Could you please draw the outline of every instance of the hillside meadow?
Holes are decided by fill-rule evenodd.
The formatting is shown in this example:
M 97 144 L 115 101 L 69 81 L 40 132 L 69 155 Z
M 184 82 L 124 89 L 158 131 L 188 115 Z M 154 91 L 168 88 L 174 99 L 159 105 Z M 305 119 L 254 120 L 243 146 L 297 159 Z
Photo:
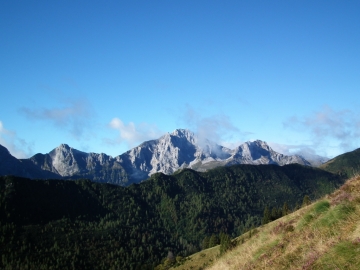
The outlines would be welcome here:
M 206 269 L 210 270 L 229 269 L 326 269 L 360 269 L 360 176 L 355 176 L 350 179 L 342 186 L 334 192 L 288 215 L 248 232 L 233 240 L 235 247 L 220 257 L 220 246 L 197 253 L 183 260 L 182 264 L 171 268 L 180 270 L 191 269 Z

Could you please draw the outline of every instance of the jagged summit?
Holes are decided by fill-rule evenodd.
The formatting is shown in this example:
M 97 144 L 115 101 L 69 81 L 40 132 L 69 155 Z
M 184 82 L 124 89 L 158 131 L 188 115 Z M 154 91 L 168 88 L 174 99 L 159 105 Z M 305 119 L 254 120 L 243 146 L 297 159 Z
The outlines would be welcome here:
M 61 178 L 88 178 L 95 181 L 113 183 L 122 185 L 126 185 L 139 182 L 146 179 L 152 174 L 159 172 L 166 174 L 172 174 L 177 170 L 183 168 L 189 168 L 200 171 L 204 171 L 219 166 L 228 166 L 238 164 L 269 164 L 284 165 L 292 163 L 298 163 L 304 165 L 310 165 L 310 163 L 300 156 L 288 156 L 275 152 L 266 142 L 259 140 L 251 142 L 245 142 L 234 149 L 230 149 L 204 138 L 200 138 L 194 133 L 186 129 L 177 129 L 172 132 L 166 134 L 155 140 L 150 140 L 145 142 L 114 158 L 105 154 L 89 153 L 83 152 L 75 149 L 66 144 L 61 144 L 47 154 L 37 154 L 26 161 L 40 170 L 48 172 Z M 0 149 L 0 154 L 6 150 Z
M 189 141 L 190 139 L 195 137 L 195 134 L 191 131 L 187 129 L 176 129 L 171 133 L 170 133 L 171 135 L 179 137 L 184 137 L 188 139 Z
M 72 148 L 67 144 L 63 143 L 61 144 L 56 148 L 60 148 L 69 149 Z
M 177 129 L 172 132 L 164 135 L 158 139 L 148 141 L 115 158 L 122 161 L 121 163 L 129 174 L 131 179 L 145 179 L 154 173 L 159 172 L 170 174 L 181 168 L 190 168 L 195 170 L 202 171 L 219 166 L 239 164 L 272 164 L 283 165 L 293 163 L 299 163 L 303 165 L 310 165 L 306 160 L 299 156 L 286 156 L 276 152 L 265 142 L 260 140 L 245 143 L 232 150 L 205 139 L 200 140 L 196 134 L 186 129 Z
M 256 140 L 252 142 L 246 142 L 238 147 L 234 150 L 233 159 L 230 163 L 234 164 L 238 163 L 243 164 L 271 164 L 284 165 L 294 163 L 298 163 L 304 165 L 311 166 L 311 164 L 302 157 L 298 155 L 287 156 L 279 153 L 275 151 L 264 141 Z

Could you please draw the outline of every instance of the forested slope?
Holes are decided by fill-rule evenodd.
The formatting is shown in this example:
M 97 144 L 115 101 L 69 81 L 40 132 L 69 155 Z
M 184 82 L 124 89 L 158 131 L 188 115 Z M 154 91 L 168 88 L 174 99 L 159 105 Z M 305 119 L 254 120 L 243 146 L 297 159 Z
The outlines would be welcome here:
M 173 175 L 156 174 L 143 183 L 124 187 L 94 183 L 87 180 L 68 181 L 58 180 L 32 180 L 8 176 L 0 178 L 1 195 L 0 200 L 1 233 L 0 238 L 1 268 L 12 267 L 18 269 L 47 269 L 51 266 L 56 268 L 97 269 L 151 269 L 171 251 L 176 255 L 184 256 L 199 250 L 203 239 L 213 234 L 226 233 L 232 236 L 236 236 L 252 227 L 260 224 L 265 207 L 282 207 L 286 201 L 291 209 L 307 195 L 314 199 L 332 191 L 342 183 L 341 178 L 325 171 L 294 164 L 281 167 L 273 165 L 241 165 L 219 168 L 203 173 L 187 170 L 180 171 Z
M 350 178 L 360 174 L 360 148 L 353 151 L 342 154 L 328 161 L 322 165 L 321 164 L 320 168 L 333 173 L 340 175 L 345 178 Z

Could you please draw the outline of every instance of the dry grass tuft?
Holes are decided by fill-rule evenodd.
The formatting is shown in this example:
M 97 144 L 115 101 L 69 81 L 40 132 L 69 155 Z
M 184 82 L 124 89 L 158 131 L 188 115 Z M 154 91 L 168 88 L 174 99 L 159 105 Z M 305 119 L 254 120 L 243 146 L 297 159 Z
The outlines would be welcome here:
M 316 269 L 360 269 L 360 189 L 360 175 L 349 180 L 339 189 L 329 196 L 280 219 L 258 228 L 257 237 L 247 238 L 245 242 L 238 241 L 238 246 L 221 257 L 217 258 L 212 265 L 207 268 L 212 270 L 227 269 Z
M 312 267 L 312 266 L 317 259 L 318 259 L 320 255 L 319 253 L 315 251 L 311 251 L 307 256 L 305 262 L 302 267 L 301 269 L 305 270 L 313 268 Z
M 294 231 L 295 228 L 294 227 L 292 224 L 296 223 L 294 219 L 288 222 L 284 222 L 280 221 L 276 226 L 275 225 L 272 231 L 273 234 L 277 234 L 286 232 L 290 232 Z

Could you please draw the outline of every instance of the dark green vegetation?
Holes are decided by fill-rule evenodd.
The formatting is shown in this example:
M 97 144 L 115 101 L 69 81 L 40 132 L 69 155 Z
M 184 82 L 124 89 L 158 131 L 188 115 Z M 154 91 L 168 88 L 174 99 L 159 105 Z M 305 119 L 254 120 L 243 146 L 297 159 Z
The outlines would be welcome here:
M 87 180 L 68 181 L 58 180 L 32 180 L 10 176 L 0 177 L 1 196 L 0 201 L 0 251 L 1 255 L 0 268 L 11 269 L 96 269 L 152 269 L 171 252 L 176 256 L 185 256 L 200 250 L 204 239 L 210 239 L 212 235 L 222 235 L 224 252 L 228 247 L 230 238 L 261 224 L 265 206 L 269 209 L 278 208 L 286 204 L 289 210 L 302 203 L 305 195 L 309 196 L 311 200 L 318 198 L 332 191 L 344 182 L 339 176 L 317 169 L 294 164 L 281 167 L 273 165 L 240 165 L 218 168 L 202 173 L 186 169 L 171 176 L 158 173 L 143 183 L 126 187 L 94 183 Z
M 338 156 L 333 159 L 332 159 L 320 166 L 320 168 L 333 173 L 340 175 L 345 178 L 348 178 L 353 177 L 360 174 L 360 148 L 355 150 Z

